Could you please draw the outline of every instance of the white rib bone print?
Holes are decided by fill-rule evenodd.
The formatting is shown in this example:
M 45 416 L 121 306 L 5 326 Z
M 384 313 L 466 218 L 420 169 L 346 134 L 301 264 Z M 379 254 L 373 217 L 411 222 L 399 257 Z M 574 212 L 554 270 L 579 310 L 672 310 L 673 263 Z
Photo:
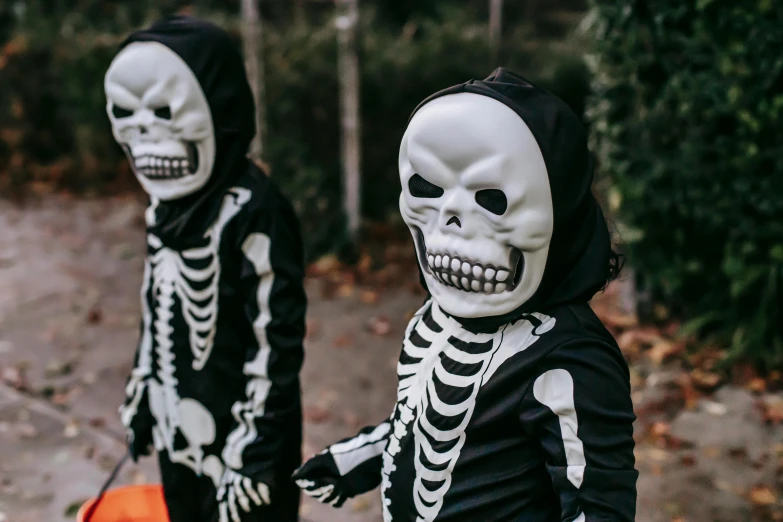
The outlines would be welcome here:
M 527 348 L 554 325 L 554 318 L 534 313 L 533 322 L 519 321 L 494 334 L 474 334 L 462 328 L 457 321 L 446 316 L 433 301 L 417 313 L 418 318 L 411 322 L 403 343 L 404 355 L 398 365 L 399 380 L 397 410 L 389 443 L 383 456 L 382 480 L 381 491 L 384 498 L 383 513 L 385 522 L 392 522 L 391 501 L 385 494 L 394 480 L 395 458 L 399 452 L 402 439 L 412 427 L 415 446 L 414 464 L 416 473 L 413 485 L 413 498 L 418 514 L 416 522 L 433 522 L 441 510 L 444 498 L 450 487 L 452 473 L 466 440 L 465 431 L 471 419 L 479 390 L 489 377 L 505 360 Z M 450 388 L 463 392 L 456 394 L 463 399 L 457 405 L 445 402 L 442 395 Z M 431 321 L 429 327 L 424 318 L 427 306 L 430 306 Z M 444 429 L 443 424 L 459 422 L 456 427 Z
M 145 335 L 149 328 L 154 331 L 155 350 L 158 366 L 157 379 L 148 379 L 150 408 L 157 422 L 153 432 L 156 450 L 167 450 L 172 461 L 185 464 L 198 473 L 206 473 L 215 481 L 219 481 L 223 466 L 214 458 L 204 459 L 203 446 L 213 443 L 215 436 L 215 422 L 208 410 L 196 400 L 179 397 L 175 372 L 175 358 L 172 339 L 175 297 L 179 300 L 181 314 L 189 329 L 189 344 L 193 356 L 192 367 L 196 370 L 202 369 L 210 357 L 215 335 L 218 297 L 217 292 L 220 273 L 219 252 L 221 235 L 225 226 L 251 197 L 247 189 L 233 188 L 224 198 L 218 217 L 205 234 L 206 246 L 185 250 L 181 253 L 164 246 L 159 238 L 151 234 L 147 238 L 151 252 L 149 266 L 151 288 L 156 302 L 154 323 L 149 325 L 149 310 L 145 309 Z M 174 440 L 178 431 L 188 443 L 184 449 L 175 449 Z M 193 288 L 194 284 L 206 284 L 201 290 Z M 154 212 L 147 212 L 147 220 L 154 219 Z

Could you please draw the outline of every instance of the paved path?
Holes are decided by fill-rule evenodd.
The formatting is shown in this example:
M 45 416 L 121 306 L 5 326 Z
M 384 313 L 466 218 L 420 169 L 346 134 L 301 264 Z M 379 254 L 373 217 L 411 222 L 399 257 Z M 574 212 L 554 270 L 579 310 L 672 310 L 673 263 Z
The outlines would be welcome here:
M 132 200 L 75 201 L 53 198 L 44 204 L 20 210 L 0 200 L 0 522 L 63 522 L 73 519 L 74 507 L 94 494 L 123 451 L 121 431 L 116 414 L 138 334 L 138 289 L 141 278 L 143 242 L 140 205 Z M 764 424 L 756 406 L 760 398 L 743 389 L 725 388 L 709 399 L 682 413 L 641 415 L 638 425 L 639 522 L 724 522 L 775 520 L 781 491 L 776 478 L 783 447 L 780 428 Z M 306 285 L 311 302 L 303 382 L 306 425 L 305 454 L 311 454 L 367 425 L 389 416 L 396 382 L 394 369 L 405 324 L 422 299 L 405 284 L 376 296 L 347 285 L 335 289 L 327 280 L 313 279 Z M 305 500 L 301 515 L 312 522 L 380 522 L 378 491 L 350 500 L 341 511 Z M 662 370 L 635 366 L 635 399 L 639 408 L 669 400 L 678 368 Z M 147 459 L 138 466 L 128 466 L 119 477 L 119 483 L 157 481 L 153 459 Z M 654 420 L 665 422 L 670 438 L 649 439 L 645 435 Z M 754 511 L 746 499 L 753 495 L 758 506 Z M 660 443 L 664 440 L 680 440 L 677 447 Z

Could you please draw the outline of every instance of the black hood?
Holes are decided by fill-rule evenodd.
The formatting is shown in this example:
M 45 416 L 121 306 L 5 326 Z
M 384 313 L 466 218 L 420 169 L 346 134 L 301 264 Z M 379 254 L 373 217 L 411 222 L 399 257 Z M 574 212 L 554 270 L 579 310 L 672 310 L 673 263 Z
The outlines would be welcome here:
M 493 329 L 498 325 L 514 320 L 527 313 L 546 310 L 559 305 L 588 302 L 614 276 L 617 259 L 612 250 L 610 236 L 604 215 L 591 190 L 594 167 L 592 156 L 588 150 L 586 131 L 579 117 L 558 97 L 503 68 L 498 68 L 484 80 L 472 80 L 437 92 L 418 105 L 411 117 L 424 105 L 439 97 L 465 92 L 483 95 L 498 100 L 512 109 L 522 118 L 536 139 L 546 165 L 550 185 L 554 215 L 554 227 L 543 278 L 537 292 L 517 310 L 499 317 L 460 320 L 467 327 L 480 330 Z
M 206 185 L 195 193 L 182 198 L 159 203 L 156 212 L 156 223 L 151 231 L 160 237 L 168 246 L 184 245 L 185 238 L 201 233 L 215 218 L 220 205 L 208 204 L 213 198 L 218 197 L 248 169 L 249 161 L 246 157 L 250 143 L 255 134 L 255 105 L 242 58 L 234 43 L 226 32 L 213 24 L 187 16 L 172 16 L 158 21 L 148 28 L 131 34 L 123 43 L 119 50 L 134 42 L 158 42 L 168 47 L 183 59 L 195 75 L 209 104 L 215 134 L 216 152 L 212 173 Z

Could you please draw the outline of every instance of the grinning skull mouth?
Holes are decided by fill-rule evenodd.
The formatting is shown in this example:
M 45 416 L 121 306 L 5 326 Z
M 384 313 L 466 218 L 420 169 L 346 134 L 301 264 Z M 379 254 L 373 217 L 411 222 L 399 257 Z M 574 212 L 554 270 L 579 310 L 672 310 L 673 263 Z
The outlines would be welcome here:
M 524 259 L 520 251 L 512 246 L 509 258 L 508 266 L 483 265 L 452 253 L 431 251 L 427 249 L 423 234 L 417 227 L 416 232 L 417 248 L 420 264 L 426 272 L 443 284 L 467 292 L 489 294 L 496 294 L 514 290 L 518 284 L 523 271 Z
M 197 147 L 194 142 L 184 142 L 186 147 L 187 152 L 187 156 L 168 156 L 149 154 L 143 154 L 135 157 L 128 145 L 123 145 L 126 154 L 130 160 L 136 173 L 152 180 L 161 180 L 178 179 L 193 174 L 197 171 L 199 164 L 199 159 Z

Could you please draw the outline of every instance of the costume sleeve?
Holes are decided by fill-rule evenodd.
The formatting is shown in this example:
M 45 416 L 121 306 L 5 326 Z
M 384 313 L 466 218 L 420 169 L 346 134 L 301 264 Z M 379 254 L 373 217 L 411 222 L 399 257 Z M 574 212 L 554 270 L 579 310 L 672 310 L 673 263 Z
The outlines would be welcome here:
M 298 470 L 294 473 L 293 478 L 306 495 L 313 497 L 323 503 L 330 504 L 335 507 L 340 507 L 347 499 L 369 491 L 379 486 L 382 478 L 382 454 L 391 434 L 391 423 L 387 421 L 375 426 L 364 428 L 354 437 L 346 439 L 334 444 L 310 459 Z
M 146 390 L 147 380 L 151 373 L 152 361 L 151 317 L 148 299 L 148 294 L 151 277 L 150 260 L 145 260 L 142 288 L 140 292 L 142 315 L 140 330 L 140 340 L 135 353 L 132 371 L 126 383 L 125 394 L 125 400 L 119 411 L 122 424 L 127 429 L 131 429 L 134 419 L 140 414 L 150 416 Z
M 631 398 L 628 368 L 618 348 L 598 341 L 576 341 L 557 348 L 544 359 L 521 403 L 520 416 L 524 428 L 530 437 L 539 441 L 547 457 L 546 466 L 561 504 L 561 520 L 571 522 L 629 522 L 635 519 L 637 472 L 635 468 L 633 430 L 634 415 Z
M 306 297 L 303 285 L 303 251 L 298 221 L 290 205 L 275 192 L 276 198 L 258 212 L 259 216 L 239 239 L 242 260 L 239 285 L 244 303 L 242 309 L 253 330 L 255 341 L 247 351 L 243 369 L 246 397 L 233 405 L 232 412 L 236 425 L 227 438 L 222 457 L 229 469 L 269 488 L 271 503 L 280 480 L 287 479 L 291 469 L 285 469 L 285 459 L 290 460 L 290 452 L 286 452 L 294 437 L 301 437 L 301 404 L 299 374 L 303 360 L 303 340 L 305 332 Z

